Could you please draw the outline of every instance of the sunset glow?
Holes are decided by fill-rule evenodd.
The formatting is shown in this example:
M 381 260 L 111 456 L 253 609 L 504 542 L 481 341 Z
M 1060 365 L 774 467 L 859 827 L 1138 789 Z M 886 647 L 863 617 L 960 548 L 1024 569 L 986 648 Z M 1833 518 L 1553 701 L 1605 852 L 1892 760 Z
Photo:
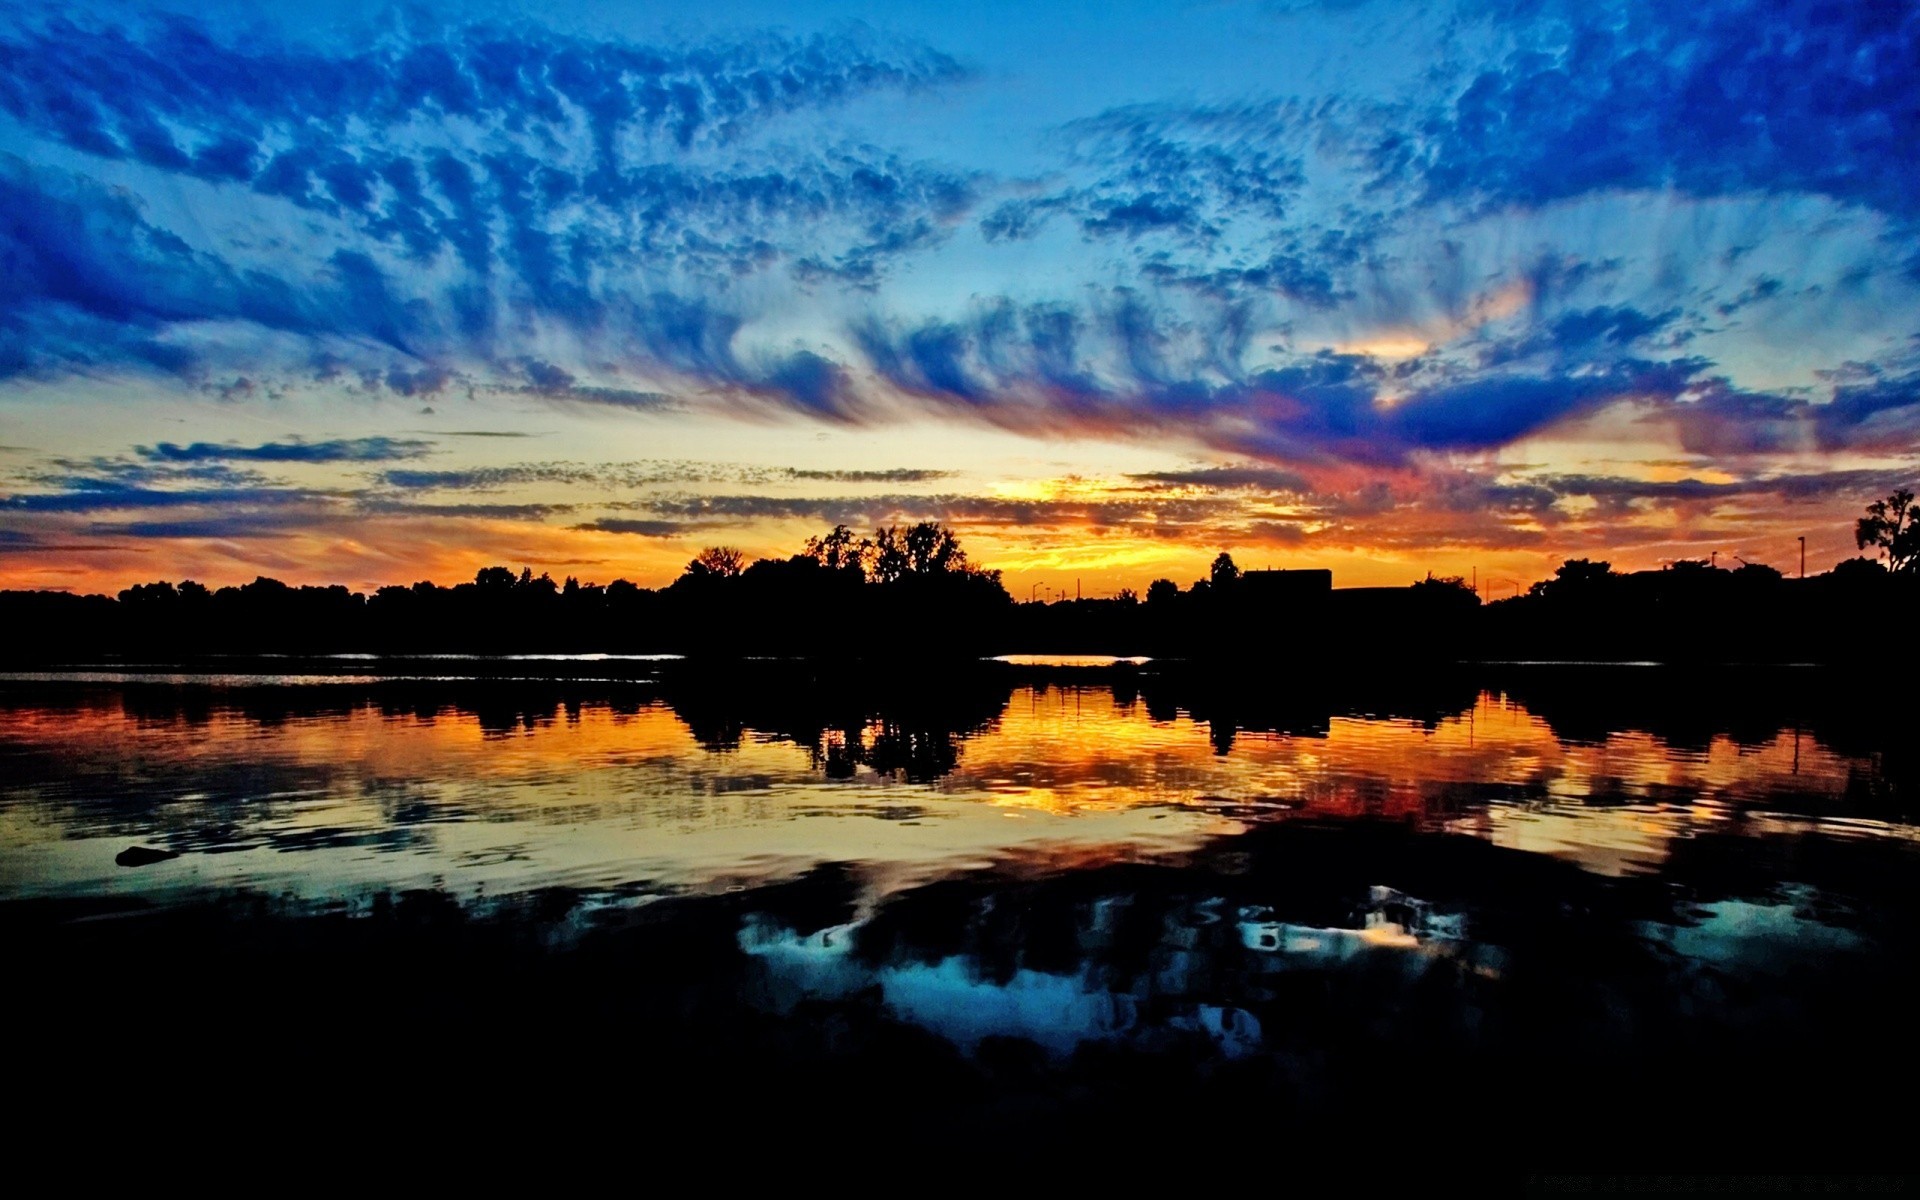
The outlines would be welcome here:
M 468 579 L 483 565 L 662 586 L 705 544 L 785 557 L 823 528 L 940 520 L 1015 593 L 1090 594 L 1198 578 L 1221 548 L 1250 564 L 1332 568 L 1338 585 L 1403 584 L 1431 572 L 1531 582 L 1571 555 L 1636 569 L 1714 553 L 1791 569 L 1849 558 L 1858 507 L 1920 470 L 1920 278 L 1913 269 L 1912 93 L 1886 72 L 1908 34 L 1841 9 L 1813 17 L 1750 6 L 1524 5 L 1503 17 L 1390 4 L 1243 4 L 1083 15 L 1064 5 L 901 9 L 728 0 L 689 17 L 597 6 L 556 24 L 532 7 L 309 5 L 267 17 L 234 6 L 83 6 L 58 23 L 12 9 L 1 29 L 0 227 L 0 579 L 7 587 L 111 591 L 148 578 L 378 585 Z

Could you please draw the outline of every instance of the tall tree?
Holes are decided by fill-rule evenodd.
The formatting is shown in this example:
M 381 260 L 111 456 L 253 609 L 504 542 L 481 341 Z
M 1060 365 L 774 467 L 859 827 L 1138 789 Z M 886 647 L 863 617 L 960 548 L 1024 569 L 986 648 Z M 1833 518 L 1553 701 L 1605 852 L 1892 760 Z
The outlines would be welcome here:
M 1228 552 L 1223 551 L 1213 560 L 1210 570 L 1211 581 L 1216 586 L 1228 586 L 1239 579 L 1241 571 Z
M 904 536 L 911 569 L 917 574 L 942 574 L 952 571 L 964 571 L 968 565 L 966 554 L 960 547 L 957 537 L 952 531 L 932 522 L 920 522 L 909 528 Z
M 877 531 L 873 540 L 872 577 L 880 583 L 892 582 L 910 575 L 966 574 L 970 569 L 967 556 L 953 532 L 933 522 L 921 522 L 904 529 L 890 527 Z
M 733 547 L 716 546 L 703 548 L 687 565 L 686 574 L 699 577 L 730 578 L 740 575 L 744 569 L 746 559 L 741 551 Z
M 1872 548 L 1879 551 L 1889 572 L 1920 571 L 1920 509 L 1915 509 L 1915 492 L 1902 488 L 1866 506 L 1866 515 L 1856 521 L 1856 545 L 1862 549 Z
M 858 570 L 865 574 L 876 550 L 872 541 L 858 538 L 847 525 L 841 524 L 823 536 L 809 538 L 803 550 L 804 555 L 833 570 Z

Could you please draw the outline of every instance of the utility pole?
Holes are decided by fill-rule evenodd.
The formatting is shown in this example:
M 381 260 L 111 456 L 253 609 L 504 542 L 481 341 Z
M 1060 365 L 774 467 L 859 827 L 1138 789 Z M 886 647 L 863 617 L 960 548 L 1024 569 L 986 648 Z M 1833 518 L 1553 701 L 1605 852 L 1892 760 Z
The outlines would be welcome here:
M 1798 537 L 1800 553 L 1800 567 L 1799 576 L 1803 581 L 1805 577 L 1805 559 L 1806 551 L 1804 535 Z
M 1472 590 L 1475 595 L 1478 596 L 1477 575 L 1477 565 L 1472 568 Z
M 1711 555 L 1710 567 L 1713 569 L 1717 569 L 1717 550 L 1714 550 Z

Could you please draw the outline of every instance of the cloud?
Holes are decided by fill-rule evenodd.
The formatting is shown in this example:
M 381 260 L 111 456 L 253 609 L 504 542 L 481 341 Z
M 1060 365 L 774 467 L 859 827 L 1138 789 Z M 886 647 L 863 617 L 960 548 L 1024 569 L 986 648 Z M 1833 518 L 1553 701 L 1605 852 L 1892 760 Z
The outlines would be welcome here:
M 1102 495 L 1079 497 L 1021 499 L 953 494 L 795 497 L 736 494 L 732 495 L 666 496 L 633 502 L 633 507 L 652 513 L 652 519 L 709 525 L 769 520 L 812 521 L 827 526 L 843 524 L 860 529 L 931 519 L 967 528 L 1107 528 L 1133 526 L 1163 533 L 1217 518 L 1238 508 L 1237 502 L 1210 498 L 1179 498 Z
M 13 494 L 0 499 L 0 512 L 65 514 L 144 509 L 165 509 L 202 506 L 279 506 L 312 503 L 329 499 L 327 494 L 299 488 L 265 487 L 244 487 L 193 489 L 162 489 L 127 485 L 110 481 L 79 482 L 63 492 Z
M 441 393 L 457 378 L 454 372 L 443 366 L 431 365 L 412 370 L 397 366 L 390 368 L 386 373 L 383 381 L 388 389 L 396 394 L 406 396 L 432 396 Z
M 230 461 L 301 463 L 373 462 L 419 458 L 431 453 L 433 442 L 419 440 L 372 436 L 354 439 L 338 439 L 312 443 L 300 441 L 266 443 L 252 447 L 199 442 L 184 446 L 166 442 L 151 446 L 135 446 L 135 454 L 154 462 L 175 463 Z
M 668 539 L 684 536 L 694 530 L 688 525 L 679 521 L 664 520 L 617 518 L 605 518 L 572 526 L 576 530 L 583 531 L 633 535 L 643 537 Z
M 771 485 L 787 481 L 898 484 L 934 482 L 950 477 L 952 472 L 922 468 L 830 469 L 771 467 L 732 463 L 677 460 L 654 460 L 625 463 L 542 462 L 493 467 L 442 470 L 388 469 L 374 476 L 379 484 L 408 491 L 452 490 L 490 491 L 531 484 L 589 487 L 607 490 L 708 483 Z
M 1912 450 L 1920 441 L 1920 371 L 1876 379 L 1871 382 L 1837 387 L 1830 404 L 1807 409 L 1816 428 L 1823 449 L 1854 448 Z
M 1650 407 L 1643 419 L 1671 424 L 1682 447 L 1691 453 L 1734 456 L 1791 452 L 1825 452 L 1911 453 L 1920 442 L 1920 372 L 1886 374 L 1875 370 L 1867 382 L 1839 384 L 1825 399 L 1742 390 L 1723 377 L 1701 378 L 1685 395 Z
M 1285 493 L 1303 493 L 1311 490 L 1311 485 L 1305 477 L 1295 472 L 1263 465 L 1243 464 L 1133 474 L 1126 477 L 1133 482 L 1154 487 L 1173 488 L 1196 488 L 1209 491 L 1242 490 Z
M 0 555 L 13 554 L 28 555 L 39 554 L 102 553 L 141 552 L 140 548 L 105 542 L 76 542 L 43 540 L 25 532 L 0 529 Z
M 683 151 L 731 141 L 787 113 L 837 104 L 879 90 L 911 90 L 954 82 L 966 74 L 956 61 L 929 48 L 861 33 L 796 38 L 773 35 L 664 47 L 570 36 L 524 23 L 455 25 L 415 32 L 392 26 L 352 49 L 286 43 L 258 30 L 245 39 L 223 39 L 204 24 L 176 15 L 124 30 L 63 20 L 22 28 L 1 43 L 0 108 L 78 149 L 217 179 L 248 180 L 333 206 L 367 209 L 383 186 L 397 188 L 391 167 L 330 154 L 290 136 L 315 127 L 340 142 L 358 124 L 393 133 L 428 119 L 497 133 L 504 145 L 524 145 L 581 140 L 594 168 L 618 167 L 621 139 L 635 134 Z
M 991 243 L 1036 238 L 1054 219 L 1066 219 L 1089 242 L 1118 245 L 1130 253 L 1141 278 L 1226 299 L 1254 296 L 1280 297 L 1307 309 L 1325 309 L 1348 295 L 1340 279 L 1360 262 L 1367 236 L 1325 216 L 1328 195 L 1308 204 L 1308 159 L 1325 146 L 1332 108 L 1293 101 L 1256 100 L 1226 105 L 1140 104 L 1116 108 L 1068 124 L 1057 133 L 1065 182 L 1054 189 L 1003 200 L 978 219 L 979 232 Z
M 1052 203 L 1073 212 L 1082 231 L 1096 237 L 1133 237 L 1167 230 L 1202 243 L 1220 237 L 1227 225 L 1251 217 L 1274 225 L 1285 221 L 1305 183 L 1304 143 L 1310 135 L 1310 112 L 1295 102 L 1255 102 L 1224 106 L 1145 104 L 1114 109 L 1070 124 L 1061 132 L 1072 158 L 1100 176 L 1091 186 L 1057 197 Z
M 1773 497 L 1787 502 L 1875 494 L 1895 483 L 1884 470 L 1860 469 L 1780 474 L 1732 481 L 1706 481 L 1696 478 L 1672 480 L 1647 480 L 1613 476 L 1553 475 L 1541 478 L 1538 485 L 1560 496 L 1580 496 L 1620 503 L 1641 501 L 1690 502 L 1757 496 Z
M 1861 469 L 1763 474 L 1735 480 L 1655 480 L 1608 474 L 1522 473 L 1430 466 L 1389 479 L 1351 479 L 1269 493 L 1259 467 L 1250 465 L 1130 476 L 1122 487 L 1087 486 L 1074 494 L 1029 498 L 955 494 L 851 496 L 667 495 L 626 502 L 624 515 L 577 523 L 574 529 L 662 539 L 703 536 L 779 523 L 846 524 L 860 530 L 918 520 L 937 520 L 968 536 L 988 535 L 998 543 L 1048 543 L 1064 534 L 1089 545 L 1103 539 L 1227 546 L 1379 550 L 1407 553 L 1452 549 L 1581 551 L 1588 548 L 1647 543 L 1669 547 L 1698 538 L 1724 537 L 1783 505 L 1843 506 L 1897 483 L 1887 472 Z M 1136 486 L 1201 486 L 1212 494 L 1170 496 Z
M 152 540 L 188 539 L 236 540 L 289 537 L 296 532 L 312 528 L 316 523 L 315 518 L 308 513 L 245 512 L 193 519 L 158 521 L 95 522 L 87 529 L 91 535 L 103 537 L 124 537 Z
M 773 130 L 876 92 L 946 87 L 967 75 L 954 60 L 926 47 L 862 32 L 800 38 L 771 35 L 668 46 L 572 37 L 528 24 L 391 27 L 358 48 L 227 37 L 190 18 L 172 16 L 118 29 L 71 19 L 24 25 L 0 37 L 0 107 L 25 129 L 83 153 L 214 186 L 222 215 L 285 226 L 284 205 L 307 212 L 308 228 L 279 242 L 292 254 L 255 255 L 256 238 L 227 239 L 219 222 L 200 223 L 192 245 L 123 193 L 14 158 L 0 175 L 0 260 L 10 298 L 0 303 L 0 376 L 134 367 L 193 377 L 211 356 L 182 326 L 238 321 L 319 341 L 347 340 L 319 358 L 366 358 L 369 345 L 400 357 L 367 370 L 369 380 L 405 396 L 434 395 L 456 380 L 518 372 L 534 392 L 628 407 L 661 405 L 661 394 L 585 378 L 573 365 L 510 350 L 536 322 L 586 339 L 635 334 L 666 368 L 716 369 L 721 381 L 782 392 L 829 411 L 844 402 L 831 361 L 795 353 L 746 364 L 714 342 L 674 343 L 737 317 L 718 310 L 715 299 L 746 275 L 786 270 L 795 278 L 871 288 L 896 257 L 939 243 L 975 199 L 969 176 L 795 125 L 784 140 Z
M 1696 364 L 1626 360 L 1599 370 L 1559 371 L 1549 374 L 1481 378 L 1420 390 L 1389 409 L 1378 425 L 1383 433 L 1403 446 L 1454 449 L 1484 449 L 1504 445 L 1574 415 L 1592 412 L 1619 399 L 1640 396 L 1673 396 L 1683 392 L 1698 368 Z
M 397 469 L 379 472 L 377 481 L 387 486 L 409 491 L 453 490 L 487 491 L 532 484 L 592 485 L 605 483 L 607 470 L 571 463 L 545 464 L 525 464 L 507 467 L 436 470 Z
M 794 480 L 852 483 L 916 483 L 937 481 L 950 477 L 953 473 L 948 471 L 916 468 L 896 468 L 865 470 L 791 468 L 784 473 Z
M 419 504 L 378 496 L 360 496 L 356 502 L 357 509 L 371 515 L 439 519 L 466 519 L 536 521 L 552 516 L 576 511 L 578 505 L 560 503 L 484 504 Z
M 1421 451 L 1469 451 L 1496 447 L 1628 398 L 1678 398 L 1711 365 L 1703 360 L 1555 357 L 1522 370 L 1467 371 L 1461 364 L 1437 359 L 1396 370 L 1375 357 L 1324 350 L 1252 370 L 1241 365 L 1244 344 L 1196 338 L 1167 315 L 1122 295 L 1110 307 L 1083 315 L 1051 307 L 981 306 L 968 319 L 902 328 L 871 323 L 859 332 L 871 368 L 894 387 L 941 408 L 1022 432 L 1110 436 L 1159 432 L 1193 438 L 1216 448 L 1273 461 L 1339 460 L 1394 465 Z
M 1693 198 L 1829 197 L 1825 214 L 1905 248 L 1913 231 L 1920 16 L 1865 6 L 1721 0 L 1686 6 L 1517 0 L 1465 14 L 1444 42 L 1449 56 L 1404 92 L 1111 106 L 1055 128 L 1025 180 L 879 143 L 897 130 L 853 122 L 856 102 L 949 90 L 972 76 L 939 49 L 866 31 L 643 43 L 518 24 L 397 20 L 349 42 L 236 35 L 194 18 L 20 20 L 0 34 L 0 102 L 20 153 L 0 160 L 0 379 L 167 375 L 244 402 L 295 377 L 416 398 L 487 389 L 535 403 L 661 414 L 696 408 L 866 426 L 936 415 L 1040 436 L 1180 440 L 1275 469 L 1343 463 L 1400 471 L 1428 456 L 1474 455 L 1628 404 L 1689 449 L 1732 455 L 1902 451 L 1920 439 L 1914 375 L 1893 350 L 1867 375 L 1763 392 L 1734 377 L 1754 345 L 1726 339 L 1824 288 L 1828 327 L 1912 299 L 1883 279 L 1841 304 L 1839 271 L 1807 252 L 1804 279 L 1752 248 L 1778 233 L 1741 227 L 1739 246 L 1666 252 L 1607 239 L 1630 192 L 1659 195 L 1689 220 Z M 239 447 L 164 444 L 141 451 L 150 462 L 378 462 L 420 457 L 428 442 L 361 439 Z M 522 484 L 652 486 L 626 474 L 565 475 L 528 465 L 458 473 L 388 471 L 385 487 L 479 491 Z M 796 480 L 906 486 L 940 478 L 901 470 L 793 476 Z M 900 269 L 960 264 L 968 299 Z
M 207 322 L 242 320 L 269 331 L 359 339 L 406 354 L 420 316 L 396 295 L 384 270 L 364 253 L 336 250 L 301 285 L 262 270 L 237 267 L 214 254 L 196 250 L 173 233 L 148 221 L 134 200 L 76 174 L 34 167 L 16 156 L 0 155 L 0 378 L 135 366 L 196 379 L 203 367 L 203 354 L 178 334 L 184 328 Z
M 1716 0 L 1688 5 L 1642 2 L 1597 6 L 1569 0 L 1519 0 L 1493 9 L 1512 48 L 1501 60 L 1476 71 L 1449 100 L 1381 136 L 1373 154 L 1383 179 L 1411 183 L 1425 199 L 1531 205 L 1611 189 L 1676 187 L 1697 195 L 1727 195 L 1753 191 L 1814 193 L 1912 218 L 1920 192 L 1920 164 L 1906 149 L 1920 106 L 1920 18 L 1909 8 L 1774 0 Z
M 1542 356 L 1555 361 L 1605 358 L 1618 355 L 1639 343 L 1671 330 L 1684 315 L 1678 306 L 1651 315 L 1628 305 L 1600 306 L 1566 312 L 1532 327 L 1521 337 L 1494 341 L 1481 353 L 1481 364 L 1491 367 Z

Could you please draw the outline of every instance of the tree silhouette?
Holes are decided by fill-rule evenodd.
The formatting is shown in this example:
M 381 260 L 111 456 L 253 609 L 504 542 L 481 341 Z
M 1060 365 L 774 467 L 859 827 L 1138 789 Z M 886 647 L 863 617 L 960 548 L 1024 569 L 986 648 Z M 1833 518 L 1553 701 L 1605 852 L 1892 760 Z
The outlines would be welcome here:
M 1920 510 L 1914 507 L 1915 493 L 1903 488 L 1866 506 L 1866 514 L 1856 522 L 1855 532 L 1857 548 L 1878 550 L 1890 572 L 1920 571 Z
M 871 571 L 873 580 L 882 583 L 891 583 L 905 577 L 909 572 L 909 561 L 903 539 L 896 528 L 890 527 L 876 532 L 874 540 L 874 552 Z
M 1228 552 L 1222 551 L 1213 561 L 1210 568 L 1210 579 L 1215 586 L 1229 586 L 1240 578 L 1241 571 Z
M 1050 605 L 1015 605 L 997 571 L 974 567 L 952 531 L 932 522 L 882 529 L 870 540 L 842 525 L 807 540 L 801 553 L 752 561 L 732 547 L 708 547 L 670 585 L 654 590 L 620 579 L 606 585 L 493 564 L 450 588 L 425 581 L 357 593 L 341 586 L 290 585 L 268 578 L 213 590 L 192 581 L 141 583 L 110 597 L 0 591 L 0 625 L 26 632 L 0 659 L 77 662 L 90 655 L 186 659 L 200 654 L 301 653 L 672 653 L 702 656 L 801 656 L 825 662 L 948 660 L 995 653 L 1104 653 L 1212 660 L 1273 656 L 1322 665 L 1339 658 L 1698 662 L 1764 660 L 1859 662 L 1878 653 L 1857 637 L 1858 615 L 1876 604 L 1903 610 L 1920 582 L 1920 507 L 1905 489 L 1869 506 L 1857 533 L 1880 554 L 1845 561 L 1824 575 L 1794 581 L 1759 563 L 1718 571 L 1704 561 L 1680 560 L 1660 570 L 1616 573 L 1608 562 L 1570 559 L 1526 596 L 1486 607 L 1458 577 L 1428 577 L 1407 588 L 1347 588 L 1304 606 L 1248 581 L 1225 552 L 1188 589 L 1159 578 L 1144 593 Z M 1915 653 L 1910 638 L 1895 653 Z
M 1428 572 L 1424 579 L 1417 581 L 1411 586 L 1418 594 L 1450 595 L 1461 594 L 1474 595 L 1473 589 L 1463 576 L 1451 576 L 1437 577 Z
M 1829 575 L 1833 579 L 1854 586 L 1868 585 L 1885 579 L 1889 573 L 1879 560 L 1862 557 L 1857 557 L 1837 562 Z
M 803 555 L 832 570 L 858 571 L 865 577 L 877 552 L 871 540 L 858 538 L 847 525 L 836 525 L 827 535 L 809 538 L 803 550 Z
M 872 577 L 880 583 L 892 583 L 910 576 L 932 576 L 967 573 L 972 570 L 954 532 L 932 522 L 920 522 L 903 530 L 897 527 L 890 527 L 877 531 L 873 540 Z
M 745 567 L 745 555 L 734 547 L 716 546 L 702 549 L 687 566 L 686 573 L 697 577 L 732 578 L 741 575 Z
M 1567 559 L 1555 572 L 1555 579 L 1537 582 L 1529 589 L 1529 594 L 1554 599 L 1572 599 L 1593 597 L 1609 582 L 1616 578 L 1609 561 L 1596 561 L 1584 559 Z

